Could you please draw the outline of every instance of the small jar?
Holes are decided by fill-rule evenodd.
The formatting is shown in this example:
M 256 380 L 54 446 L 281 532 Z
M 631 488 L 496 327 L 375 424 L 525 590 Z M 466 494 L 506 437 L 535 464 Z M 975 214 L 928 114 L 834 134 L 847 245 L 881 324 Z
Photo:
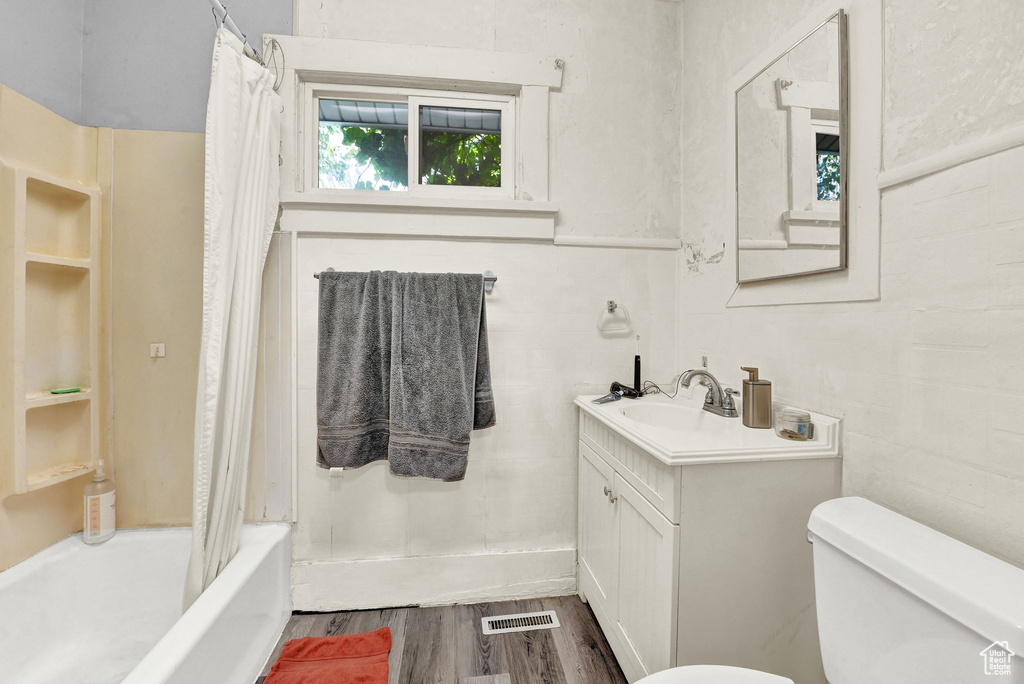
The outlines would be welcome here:
M 783 438 L 798 441 L 805 441 L 813 437 L 813 427 L 810 414 L 804 411 L 788 407 L 778 407 L 774 415 L 774 428 L 777 435 Z

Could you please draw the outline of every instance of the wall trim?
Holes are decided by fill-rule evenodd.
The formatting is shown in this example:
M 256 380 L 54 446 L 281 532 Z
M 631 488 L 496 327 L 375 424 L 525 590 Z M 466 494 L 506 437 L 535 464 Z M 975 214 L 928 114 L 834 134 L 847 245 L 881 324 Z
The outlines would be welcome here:
M 258 446 L 263 452 L 263 509 L 260 521 L 295 521 L 294 490 L 295 473 L 294 469 L 295 417 L 295 345 L 293 331 L 294 305 L 292 282 L 295 277 L 295 240 L 293 234 L 276 232 L 272 235 L 262 282 L 261 322 L 259 327 L 262 401 L 258 408 L 263 410 L 255 428 L 259 435 Z
M 361 560 L 298 561 L 292 564 L 292 597 L 294 610 L 331 611 L 417 605 L 439 605 L 533 598 L 576 594 L 576 548 L 550 550 L 438 556 L 403 557 Z
M 1019 125 L 993 134 L 982 136 L 948 148 L 919 160 L 898 166 L 894 169 L 882 171 L 878 177 L 878 188 L 884 189 L 915 180 L 924 176 L 943 171 L 968 162 L 973 161 L 1024 145 L 1024 125 Z
M 432 212 L 451 214 L 470 214 L 479 216 L 530 215 L 554 217 L 558 212 L 558 205 L 553 202 L 504 199 L 431 198 L 423 197 L 399 197 L 394 193 L 383 192 L 375 196 L 360 195 L 356 196 L 348 195 L 343 191 L 308 191 L 304 192 L 281 192 L 280 203 L 283 209 L 317 209 L 325 211 L 367 211 L 405 213 Z
M 780 239 L 765 239 L 761 240 L 755 239 L 738 239 L 738 249 L 743 250 L 786 250 L 789 246 L 788 240 Z
M 555 235 L 553 243 L 557 246 L 590 247 L 623 248 L 664 250 L 677 250 L 681 248 L 681 240 L 676 238 L 611 237 L 564 235 Z
M 378 83 L 381 79 L 420 79 L 427 83 L 449 84 L 455 82 L 522 86 L 537 85 L 558 90 L 562 85 L 563 63 L 557 56 L 398 43 L 268 33 L 263 40 L 276 39 L 284 52 L 288 69 L 297 71 L 307 79 L 344 82 L 368 77 Z

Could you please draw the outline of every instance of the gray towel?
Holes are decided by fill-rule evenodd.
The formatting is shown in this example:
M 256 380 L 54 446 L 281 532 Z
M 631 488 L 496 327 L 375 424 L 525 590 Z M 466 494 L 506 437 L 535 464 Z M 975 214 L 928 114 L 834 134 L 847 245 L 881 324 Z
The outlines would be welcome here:
M 320 278 L 318 377 L 318 465 L 355 467 L 386 458 L 393 473 L 455 481 L 465 476 L 470 431 L 495 425 L 495 413 L 490 381 L 482 275 L 476 274 L 402 274 L 395 272 L 350 273 L 324 272 Z

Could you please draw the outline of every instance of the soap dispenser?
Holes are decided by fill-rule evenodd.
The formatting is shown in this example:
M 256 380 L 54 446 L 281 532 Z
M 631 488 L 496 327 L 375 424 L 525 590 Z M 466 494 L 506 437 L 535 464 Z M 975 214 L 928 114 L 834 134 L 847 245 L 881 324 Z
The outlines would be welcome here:
M 742 401 L 742 421 L 745 426 L 753 428 L 772 428 L 772 411 L 771 382 L 759 378 L 757 367 L 741 367 L 741 369 L 749 374 L 749 378 L 743 380 Z
M 84 489 L 84 510 L 83 541 L 87 544 L 97 544 L 105 541 L 113 536 L 115 532 L 115 490 L 114 483 L 104 475 L 103 461 L 100 460 L 93 479 Z

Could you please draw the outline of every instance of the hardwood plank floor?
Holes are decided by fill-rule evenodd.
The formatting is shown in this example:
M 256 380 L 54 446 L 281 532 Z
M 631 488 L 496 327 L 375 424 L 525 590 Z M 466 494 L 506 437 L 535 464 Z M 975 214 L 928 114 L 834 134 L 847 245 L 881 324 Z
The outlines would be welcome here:
M 263 675 L 267 674 L 286 640 L 306 636 L 326 636 L 364 632 L 390 625 L 392 632 L 392 649 L 389 659 L 389 684 L 627 684 L 590 609 L 575 596 L 516 601 L 422 608 L 406 608 L 293 615 Z M 505 614 L 541 611 L 556 610 L 561 628 L 493 635 L 482 635 L 481 618 Z
M 481 620 L 486 616 L 499 614 L 498 604 L 490 604 L 455 605 L 456 627 L 456 655 L 457 671 L 465 678 L 505 674 L 509 672 L 504 649 L 499 641 L 482 633 Z
M 454 606 L 445 606 L 413 609 L 409 610 L 403 647 L 403 654 L 399 684 L 415 682 L 425 684 L 449 684 L 456 681 L 455 670 L 455 633 Z M 392 649 L 397 646 L 393 642 Z
M 552 634 L 553 630 L 536 630 L 534 631 L 516 632 L 500 635 L 510 669 L 509 671 L 513 684 L 567 684 Z M 540 600 L 527 600 L 506 603 L 497 614 L 511 614 L 541 611 Z
M 590 684 L 618 684 L 624 681 L 623 675 L 599 626 L 589 607 L 576 596 L 547 598 L 541 600 L 541 610 L 554 610 L 559 617 L 561 629 L 551 630 L 560 658 L 566 681 L 571 684 L 575 682 Z

